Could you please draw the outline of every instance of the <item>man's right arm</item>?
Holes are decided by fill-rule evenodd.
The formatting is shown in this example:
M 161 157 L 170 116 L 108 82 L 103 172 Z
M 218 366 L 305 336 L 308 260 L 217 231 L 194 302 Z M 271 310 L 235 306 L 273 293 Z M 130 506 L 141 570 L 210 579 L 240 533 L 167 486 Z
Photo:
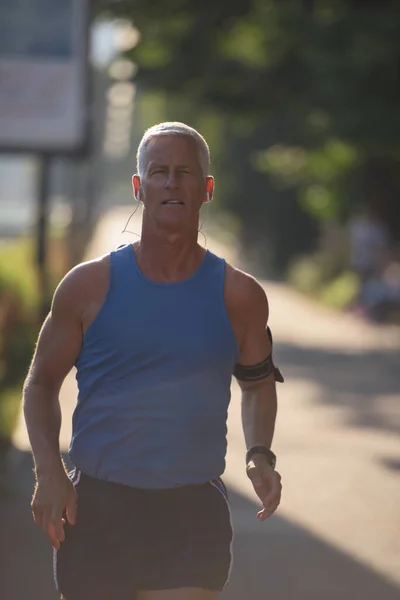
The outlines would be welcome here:
M 66 276 L 55 292 L 50 313 L 46 319 L 39 335 L 38 341 L 30 369 L 24 385 L 23 400 L 24 415 L 34 458 L 37 483 L 32 504 L 34 519 L 48 535 L 54 547 L 58 548 L 64 537 L 62 519 L 63 510 L 67 508 L 67 516 L 73 523 L 75 518 L 76 495 L 67 475 L 60 455 L 59 438 L 61 423 L 61 413 L 59 401 L 59 392 L 63 381 L 73 366 L 79 354 L 82 342 L 82 323 L 80 313 L 79 283 L 82 278 L 82 267 L 78 267 Z
M 75 292 L 76 283 L 73 271 L 59 285 L 54 295 L 51 310 L 44 323 L 40 333 L 31 365 L 24 386 L 23 398 L 24 414 L 38 474 L 61 468 L 62 464 L 60 456 L 59 441 L 59 435 L 61 422 L 61 415 L 58 397 L 62 382 L 73 366 L 79 354 L 82 341 L 82 331 L 77 300 Z

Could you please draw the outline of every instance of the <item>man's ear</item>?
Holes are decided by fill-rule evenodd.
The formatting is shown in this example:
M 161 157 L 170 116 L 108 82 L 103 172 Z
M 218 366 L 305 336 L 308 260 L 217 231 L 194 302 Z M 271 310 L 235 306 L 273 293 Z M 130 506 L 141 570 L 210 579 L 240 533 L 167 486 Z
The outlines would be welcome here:
M 202 202 L 207 203 L 211 202 L 213 196 L 214 188 L 214 179 L 211 175 L 206 178 L 206 191 L 205 198 Z
M 141 185 L 140 178 L 136 173 L 132 178 L 132 184 L 134 197 L 135 197 L 137 201 L 141 202 L 141 195 L 140 191 Z

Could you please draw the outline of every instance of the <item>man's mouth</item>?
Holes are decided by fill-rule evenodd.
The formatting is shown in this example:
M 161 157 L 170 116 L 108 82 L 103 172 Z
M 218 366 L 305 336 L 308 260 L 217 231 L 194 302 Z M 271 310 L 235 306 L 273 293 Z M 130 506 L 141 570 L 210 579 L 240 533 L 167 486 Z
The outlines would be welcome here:
M 184 203 L 182 201 L 178 200 L 167 200 L 162 202 L 163 205 L 184 205 Z

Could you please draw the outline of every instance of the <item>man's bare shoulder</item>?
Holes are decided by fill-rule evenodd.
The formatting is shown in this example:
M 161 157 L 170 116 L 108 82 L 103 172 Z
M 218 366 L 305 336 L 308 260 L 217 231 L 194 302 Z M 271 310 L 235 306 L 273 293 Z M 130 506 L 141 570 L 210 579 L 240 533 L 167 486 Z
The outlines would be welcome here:
M 250 274 L 227 263 L 226 272 L 225 298 L 228 309 L 242 313 L 261 315 L 268 320 L 269 307 L 268 309 L 268 300 L 264 288 L 256 278 Z
M 83 262 L 77 265 L 66 274 L 57 287 L 54 296 L 53 305 L 68 307 L 73 308 L 73 303 L 78 310 L 97 297 L 101 297 L 107 290 L 109 284 L 110 262 L 109 254 L 92 260 Z

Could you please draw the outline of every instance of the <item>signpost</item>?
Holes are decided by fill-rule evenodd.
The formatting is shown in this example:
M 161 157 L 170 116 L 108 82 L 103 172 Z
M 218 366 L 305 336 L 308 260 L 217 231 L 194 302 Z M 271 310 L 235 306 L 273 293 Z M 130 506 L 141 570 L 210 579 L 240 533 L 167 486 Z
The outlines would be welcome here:
M 37 259 L 39 274 L 39 282 L 42 299 L 41 317 L 47 308 L 45 304 L 47 297 L 46 240 L 48 205 L 48 172 L 51 155 L 82 154 L 87 150 L 89 135 L 88 64 L 88 44 L 89 0 L 0 0 L 0 152 L 29 152 L 39 154 L 42 158 L 38 198 L 37 235 Z

